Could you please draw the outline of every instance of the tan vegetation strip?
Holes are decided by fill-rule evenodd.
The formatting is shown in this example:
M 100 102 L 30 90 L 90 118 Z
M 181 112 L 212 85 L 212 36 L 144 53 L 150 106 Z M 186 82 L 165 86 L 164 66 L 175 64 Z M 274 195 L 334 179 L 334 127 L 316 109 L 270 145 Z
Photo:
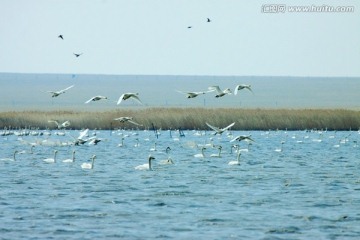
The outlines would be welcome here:
M 100 112 L 53 111 L 34 111 L 12 112 L 0 112 L 0 128 L 29 128 L 52 129 L 56 128 L 55 124 L 47 122 L 50 120 L 57 120 L 60 124 L 68 119 L 71 123 L 70 129 L 81 129 L 85 128 L 96 129 L 134 128 L 147 129 L 151 129 L 153 123 L 157 128 L 166 129 L 209 129 L 204 122 L 207 122 L 214 126 L 224 127 L 235 121 L 236 123 L 232 130 L 258 130 L 281 129 L 295 130 L 314 129 L 343 130 L 357 130 L 360 126 L 360 111 L 337 109 L 332 110 L 322 109 L 303 109 L 299 110 L 285 109 L 248 109 L 226 108 L 149 108 L 137 110 L 131 109 Z M 127 123 L 122 123 L 112 120 L 122 116 L 133 117 L 135 122 L 141 123 L 144 127 L 140 127 Z

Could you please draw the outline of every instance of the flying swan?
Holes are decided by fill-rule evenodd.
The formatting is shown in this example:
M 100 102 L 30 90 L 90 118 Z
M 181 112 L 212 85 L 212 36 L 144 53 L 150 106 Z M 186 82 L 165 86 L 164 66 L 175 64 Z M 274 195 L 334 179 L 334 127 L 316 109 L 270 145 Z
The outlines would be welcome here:
M 47 92 L 52 94 L 52 97 L 57 97 L 62 94 L 65 93 L 65 92 L 75 86 L 73 85 L 70 86 L 62 90 L 56 91 L 49 91 Z
M 87 104 L 93 101 L 98 101 L 103 99 L 107 99 L 107 97 L 99 95 L 98 95 L 96 96 L 95 96 L 86 101 L 85 104 Z
M 226 127 L 222 128 L 220 128 L 213 126 L 206 122 L 205 122 L 207 126 L 214 130 L 216 132 L 212 134 L 214 134 L 214 135 L 218 134 L 220 135 L 225 131 L 230 128 L 236 123 L 234 122 L 232 123 Z
M 140 94 L 136 93 L 125 93 L 121 95 L 117 102 L 117 106 L 118 105 L 124 100 L 124 101 L 130 98 L 131 98 L 135 100 L 141 104 L 142 104 L 142 103 L 138 96 Z

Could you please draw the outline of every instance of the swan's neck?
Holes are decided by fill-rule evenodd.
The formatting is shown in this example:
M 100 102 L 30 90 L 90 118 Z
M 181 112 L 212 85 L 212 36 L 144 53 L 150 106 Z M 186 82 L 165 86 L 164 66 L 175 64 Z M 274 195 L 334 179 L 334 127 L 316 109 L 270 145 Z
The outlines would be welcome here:
M 57 152 L 54 152 L 54 162 L 56 162 L 56 158 Z
M 148 161 L 149 161 L 148 165 L 149 163 L 149 170 L 152 170 L 151 163 L 151 159 L 150 157 Z
M 16 160 L 16 153 L 18 152 L 14 152 L 13 159 L 15 162 Z
M 205 156 L 204 153 L 204 149 L 203 147 L 201 152 L 203 156 Z
M 241 152 L 239 150 L 237 157 L 237 162 L 240 163 L 240 158 Z
M 73 152 L 72 156 L 72 160 L 74 163 L 75 159 L 75 152 Z
M 92 158 L 91 169 L 93 169 L 94 165 L 95 158 L 94 157 Z

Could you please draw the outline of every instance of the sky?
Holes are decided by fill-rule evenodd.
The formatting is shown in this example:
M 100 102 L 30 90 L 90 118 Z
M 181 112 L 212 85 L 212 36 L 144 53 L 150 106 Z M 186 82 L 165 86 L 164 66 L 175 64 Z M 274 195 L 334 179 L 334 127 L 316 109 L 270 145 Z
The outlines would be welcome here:
M 31 0 L 0 0 L 0 72 L 23 73 L 107 74 L 156 75 L 197 75 L 220 76 L 255 76 L 360 77 L 360 1 L 294 1 L 202 0 Z M 289 12 L 290 6 L 353 6 L 354 12 Z M 270 6 L 277 6 L 286 2 L 285 11 L 277 13 L 269 13 Z M 84 53 L 79 58 L 75 57 L 73 53 Z M 64 39 L 57 38 L 61 33 Z M 208 17 L 212 22 L 207 22 Z

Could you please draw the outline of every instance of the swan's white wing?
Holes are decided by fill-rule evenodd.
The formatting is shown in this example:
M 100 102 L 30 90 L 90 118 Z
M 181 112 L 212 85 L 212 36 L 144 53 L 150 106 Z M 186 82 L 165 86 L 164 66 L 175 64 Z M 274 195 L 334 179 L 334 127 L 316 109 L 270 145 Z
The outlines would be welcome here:
M 135 125 L 142 126 L 144 126 L 131 120 L 129 120 L 127 121 Z
M 201 94 L 205 94 L 205 92 L 191 92 L 188 94 L 200 95 Z
M 188 92 L 185 92 L 177 90 L 176 91 L 183 94 L 188 94 Z
M 237 141 L 240 137 L 241 136 L 238 136 L 236 137 L 229 141 L 232 142 Z
M 78 139 L 83 139 L 88 133 L 89 129 L 85 129 L 84 131 L 80 132 Z
M 123 120 L 123 117 L 121 117 L 113 119 L 116 121 L 119 120 L 119 121 Z
M 70 126 L 70 121 L 66 120 L 68 121 L 63 122 L 62 125 L 63 127 L 67 127 Z
M 208 122 L 205 122 L 207 126 L 214 130 L 214 131 L 218 132 L 222 131 L 220 129 L 207 123 Z
M 59 125 L 59 123 L 55 120 L 48 120 L 49 123 L 55 123 L 58 127 Z
M 237 85 L 235 88 L 234 93 L 234 95 L 237 95 L 238 91 L 238 89 L 240 86 L 241 85 Z
M 92 102 L 95 97 L 92 97 L 92 98 L 86 101 L 85 104 L 87 104 L 91 102 L 91 100 Z
M 70 86 L 62 90 L 61 90 L 57 92 L 62 92 L 62 93 L 72 88 L 73 87 L 75 86 L 73 85 Z
M 219 87 L 220 86 L 211 86 L 207 88 L 211 91 L 217 91 L 217 93 L 222 93 L 222 92 Z
M 125 94 L 122 94 L 117 102 L 117 105 L 119 105 L 122 101 Z
M 232 123 L 228 126 L 222 129 L 223 131 L 227 130 L 227 129 L 232 127 L 235 123 L 234 121 L 233 123 Z
M 132 95 L 131 98 L 133 98 L 141 104 L 142 104 L 142 103 L 138 96 L 136 95 Z

